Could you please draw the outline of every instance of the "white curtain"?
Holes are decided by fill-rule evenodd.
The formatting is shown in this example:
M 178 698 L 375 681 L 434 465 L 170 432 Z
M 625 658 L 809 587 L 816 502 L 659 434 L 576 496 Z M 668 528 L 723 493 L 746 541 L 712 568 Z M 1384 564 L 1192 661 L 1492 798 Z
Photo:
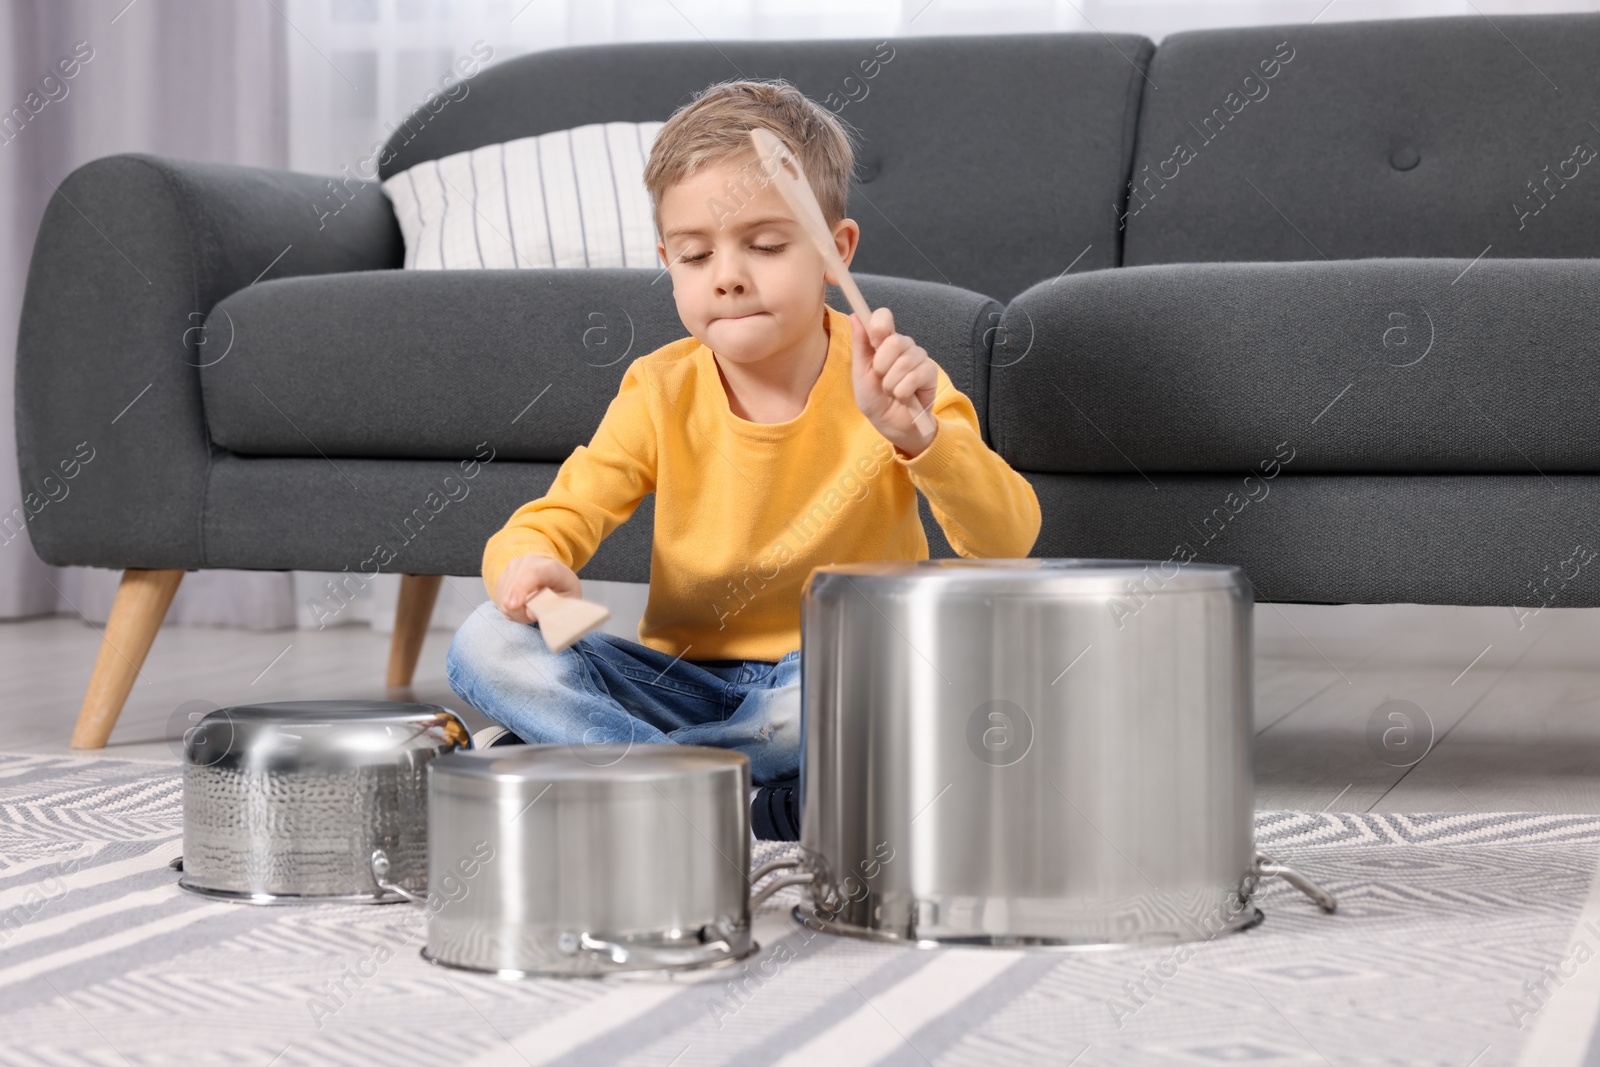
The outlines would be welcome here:
M 0 109 L 22 105 L 62 56 L 89 55 L 76 74 L 49 93 L 52 97 L 11 140 L 0 145 L 0 510 L 8 511 L 21 499 L 15 446 L 13 376 L 19 310 L 34 236 L 53 187 L 77 166 L 110 153 L 141 151 L 189 159 L 279 167 L 288 165 L 288 99 L 286 41 L 289 30 L 271 5 L 257 0 L 135 0 L 25 0 L 0 4 Z M 101 569 L 48 567 L 39 560 L 24 536 L 0 547 L 0 617 L 80 612 L 93 623 L 105 620 L 121 572 Z M 186 575 L 168 618 L 172 622 L 272 628 L 293 625 L 293 577 L 285 573 L 215 571 Z
M 1450 15 L 1600 10 L 1597 0 L 743 0 L 0 0 L 0 112 L 22 102 L 52 65 L 82 40 L 94 51 L 62 99 L 50 101 L 14 140 L 0 144 L 0 514 L 20 503 L 13 420 L 13 374 L 18 314 L 33 238 L 53 184 L 83 162 L 123 150 L 334 174 L 355 166 L 463 58 L 491 63 L 534 50 L 613 41 L 847 37 L 1064 31 L 1143 34 L 1157 41 L 1170 33 L 1196 28 Z M 319 596 L 324 574 L 209 570 L 185 576 L 167 621 L 264 629 L 316 625 L 307 604 Z M 46 567 L 21 537 L 0 547 L 0 619 L 66 612 L 100 623 L 107 615 L 120 573 L 98 569 Z M 384 576 L 364 589 L 347 615 L 350 622 L 389 629 L 399 578 Z M 642 603 L 642 587 L 586 582 L 586 594 L 613 607 L 615 632 L 629 633 Z M 480 581 L 451 578 L 434 617 L 434 626 L 454 628 L 484 596 Z

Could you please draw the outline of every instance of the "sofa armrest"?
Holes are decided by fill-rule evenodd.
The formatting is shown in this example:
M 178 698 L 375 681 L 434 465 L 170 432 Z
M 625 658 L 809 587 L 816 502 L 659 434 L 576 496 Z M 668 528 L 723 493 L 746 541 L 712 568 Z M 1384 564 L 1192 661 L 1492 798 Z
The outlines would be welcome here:
M 21 313 L 15 384 L 16 431 L 25 516 L 35 550 L 44 561 L 58 565 L 193 569 L 206 565 L 201 518 L 211 450 L 197 369 L 225 356 L 228 337 L 205 334 L 205 318 L 219 300 L 264 278 L 395 268 L 403 263 L 403 242 L 386 196 L 376 183 L 334 183 L 324 177 L 258 168 L 179 161 L 139 153 L 98 158 L 69 174 L 47 205 L 32 256 Z M 7 539 L 17 534 L 15 513 L 6 524 Z

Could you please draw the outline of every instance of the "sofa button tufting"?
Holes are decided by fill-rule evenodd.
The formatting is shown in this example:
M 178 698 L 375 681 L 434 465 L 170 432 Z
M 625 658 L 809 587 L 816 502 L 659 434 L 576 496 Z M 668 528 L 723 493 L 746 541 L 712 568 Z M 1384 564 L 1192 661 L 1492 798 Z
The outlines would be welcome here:
M 1402 146 L 1393 150 L 1390 157 L 1391 165 L 1397 170 L 1406 171 L 1415 167 L 1420 161 L 1420 155 L 1414 148 L 1407 146 Z
M 876 157 L 861 160 L 858 169 L 857 181 L 862 184 L 868 183 L 877 177 L 881 169 L 881 161 Z

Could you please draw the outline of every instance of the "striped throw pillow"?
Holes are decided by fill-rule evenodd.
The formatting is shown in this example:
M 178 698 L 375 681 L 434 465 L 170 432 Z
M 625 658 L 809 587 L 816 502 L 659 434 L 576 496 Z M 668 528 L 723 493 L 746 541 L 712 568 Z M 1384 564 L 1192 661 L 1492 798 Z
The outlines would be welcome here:
M 650 147 L 663 122 L 597 124 L 494 144 L 419 164 L 382 182 L 392 204 L 406 245 L 406 269 L 469 269 L 657 267 L 656 235 L 643 174 Z

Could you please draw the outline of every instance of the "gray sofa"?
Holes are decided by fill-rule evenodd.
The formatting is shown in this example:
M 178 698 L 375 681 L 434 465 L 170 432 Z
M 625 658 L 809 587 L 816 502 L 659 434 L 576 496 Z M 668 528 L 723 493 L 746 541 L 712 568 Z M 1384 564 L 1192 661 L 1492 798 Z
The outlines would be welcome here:
M 863 77 L 877 40 L 637 44 L 559 49 L 504 62 L 477 75 L 466 96 L 401 126 L 380 176 L 482 144 L 607 120 L 662 120 L 706 84 L 733 76 L 786 77 L 863 133 L 850 209 L 863 234 L 854 269 L 870 302 L 887 305 L 974 401 L 991 445 L 1036 485 L 1044 517 L 1034 555 L 1196 559 L 1243 564 L 1263 600 L 1580 606 L 1600 603 L 1590 523 L 1600 501 L 1600 441 L 1590 409 L 1600 383 L 1594 351 L 1600 273 L 1600 171 L 1576 146 L 1600 144 L 1586 102 L 1600 99 L 1600 14 L 1318 24 L 1176 34 L 1163 41 L 1090 33 L 892 39 L 894 58 Z M 73 744 L 103 745 L 132 674 L 183 571 L 208 567 L 406 573 L 390 683 L 406 683 L 439 575 L 477 575 L 483 543 L 517 506 L 543 493 L 566 454 L 590 437 L 630 360 L 685 334 L 655 270 L 403 272 L 399 228 L 378 185 L 346 183 L 336 215 L 325 177 L 121 154 L 78 168 L 50 203 L 36 242 L 19 335 L 16 420 L 23 487 L 39 491 L 84 440 L 97 450 L 64 501 L 31 519 L 33 545 L 46 562 L 122 568 L 131 576 L 117 607 L 131 649 L 104 650 Z M 647 501 L 581 571 L 586 578 L 647 581 L 653 513 Z M 924 509 L 935 557 L 951 551 Z

